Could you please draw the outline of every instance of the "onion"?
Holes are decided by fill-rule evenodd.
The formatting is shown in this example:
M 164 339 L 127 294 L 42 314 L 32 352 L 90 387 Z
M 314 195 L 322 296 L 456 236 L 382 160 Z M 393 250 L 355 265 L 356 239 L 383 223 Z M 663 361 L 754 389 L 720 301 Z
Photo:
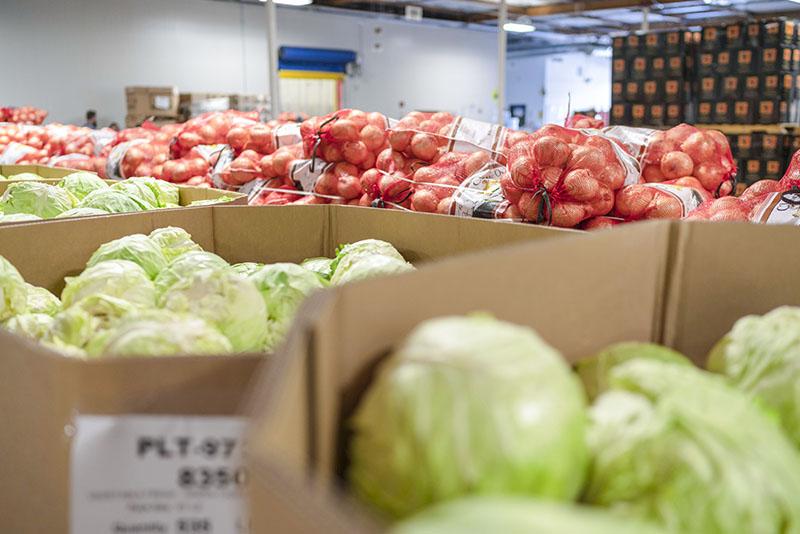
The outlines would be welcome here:
M 566 193 L 575 200 L 580 201 L 587 201 L 593 199 L 599 193 L 599 185 L 596 179 L 594 179 L 588 171 L 584 169 L 576 169 L 566 174 L 563 182 L 563 186 Z
M 361 187 L 358 179 L 353 175 L 345 174 L 347 175 L 340 176 L 338 182 L 338 194 L 345 199 L 350 200 L 357 199 L 362 194 Z
M 385 131 L 371 124 L 369 124 L 363 128 L 360 133 L 360 139 L 369 151 L 378 152 L 383 146 L 386 140 Z
M 337 142 L 358 141 L 359 139 L 359 131 L 355 124 L 352 120 L 344 119 L 340 119 L 333 122 L 330 126 L 330 134 Z
M 569 228 L 577 226 L 586 216 L 584 208 L 581 204 L 579 204 L 568 202 L 557 202 L 552 207 L 552 225 L 558 227 Z
M 707 163 L 720 158 L 716 157 L 716 144 L 713 138 L 709 137 L 704 133 L 699 131 L 689 136 L 680 146 L 681 150 L 690 156 L 696 164 Z
M 437 148 L 437 144 L 433 136 L 421 133 L 418 133 L 413 136 L 410 145 L 411 154 L 416 158 L 428 161 L 432 160 L 436 154 Z
M 411 206 L 414 211 L 423 212 L 436 212 L 439 203 L 439 199 L 432 191 L 421 190 L 423 191 L 417 191 L 412 197 L 412 201 Z
M 548 136 L 544 136 L 537 140 L 533 145 L 533 155 L 537 163 L 541 166 L 548 166 L 563 167 L 568 161 L 571 151 L 567 143 L 556 137 Z
M 348 141 L 343 144 L 342 149 L 342 154 L 345 160 L 354 164 L 360 164 L 367 158 L 368 152 L 366 145 L 360 141 L 356 141 L 352 142 Z
M 666 179 L 676 179 L 684 176 L 688 176 L 692 175 L 694 168 L 694 164 L 691 157 L 686 153 L 679 151 L 672 151 L 665 154 L 661 159 L 660 168 L 661 172 Z

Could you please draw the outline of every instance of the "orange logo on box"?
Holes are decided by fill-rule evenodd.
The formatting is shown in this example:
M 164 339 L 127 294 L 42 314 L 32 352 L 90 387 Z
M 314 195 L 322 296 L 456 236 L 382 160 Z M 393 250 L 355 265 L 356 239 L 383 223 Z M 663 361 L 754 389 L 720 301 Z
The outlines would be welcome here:
M 759 77 L 757 76 L 748 76 L 746 79 L 746 87 L 749 89 L 757 89 L 759 84 Z
M 646 81 L 644 85 L 644 90 L 646 94 L 655 94 L 657 86 L 655 81 Z
M 710 91 L 713 90 L 715 83 L 715 79 L 716 78 L 712 77 L 701 78 L 701 85 L 702 89 L 706 91 Z
M 628 45 L 632 47 L 638 47 L 639 45 L 639 38 L 637 35 L 633 34 L 634 35 L 629 35 L 627 39 Z
M 738 52 L 738 62 L 744 64 L 748 64 L 752 62 L 752 51 L 745 49 Z
M 679 42 L 679 38 L 680 34 L 678 33 L 668 33 L 666 39 L 667 39 L 667 43 L 671 45 L 678 44 Z
M 667 94 L 676 94 L 679 90 L 679 84 L 677 81 L 673 80 L 668 80 L 665 85 L 665 90 Z
M 713 64 L 713 54 L 709 53 L 705 53 L 701 54 L 701 64 L 705 66 L 709 66 Z M 672 62 L 671 60 L 671 64 L 672 66 Z
M 620 104 L 616 104 L 612 106 L 612 114 L 613 114 L 615 118 L 622 118 L 624 115 L 624 105 Z
M 734 76 L 729 76 L 724 78 L 724 88 L 729 91 L 735 91 L 738 86 L 738 77 Z
M 794 80 L 792 75 L 790 74 L 784 74 L 783 77 L 783 84 L 782 84 L 784 89 L 792 89 Z
M 667 107 L 667 116 L 670 118 L 676 118 L 680 116 L 681 114 L 681 105 L 679 104 L 669 104 Z
M 649 46 L 654 46 L 658 44 L 658 35 L 653 33 L 651 33 L 646 36 L 646 44 Z
M 730 39 L 734 39 L 739 37 L 740 35 L 740 27 L 737 25 L 731 25 L 726 28 L 726 33 L 728 38 Z
M 758 23 L 749 23 L 747 29 L 748 35 L 751 37 L 758 37 L 760 33 L 760 24 Z
M 718 59 L 717 59 L 719 64 L 729 64 L 730 62 L 730 53 L 727 51 L 721 51 L 718 55 Z
M 757 160 L 747 160 L 747 165 L 746 163 L 747 171 L 750 173 L 758 173 L 760 170 L 760 160 L 755 159 Z
M 621 82 L 613 82 L 612 85 L 612 93 L 617 96 L 622 95 L 623 91 L 623 86 Z
M 613 62 L 613 67 L 614 71 L 618 71 L 618 72 L 626 70 L 625 69 L 625 60 L 623 59 L 615 59 Z
M 763 59 L 765 62 L 774 63 L 777 57 L 777 50 L 774 48 L 767 48 L 763 50 Z
M 656 70 L 662 70 L 664 69 L 665 61 L 663 57 L 657 57 L 653 59 L 653 68 Z
M 773 135 L 764 135 L 762 138 L 762 144 L 765 149 L 774 149 L 777 145 L 777 136 Z
M 774 105 L 772 101 L 762 101 L 759 105 L 759 110 L 761 114 L 770 114 L 772 113 L 774 109 Z
M 726 114 L 728 110 L 728 103 L 723 101 L 716 103 L 715 108 L 717 114 Z
M 749 135 L 739 135 L 737 139 L 737 146 L 744 149 L 752 147 L 751 146 L 751 136 Z M 738 104 L 737 102 L 737 108 L 738 106 L 739 102 Z
M 636 104 L 632 106 L 632 116 L 635 118 L 643 118 L 644 116 L 645 109 L 644 105 L 638 104 Z
M 765 77 L 765 87 L 768 88 L 773 89 L 777 88 L 778 84 L 778 79 L 777 75 L 770 75 Z
M 634 63 L 633 66 L 635 70 L 640 71 L 644 71 L 646 67 L 646 63 L 644 58 L 642 57 L 638 57 L 634 59 Z
M 711 103 L 705 102 L 701 102 L 698 106 L 698 112 L 703 115 L 706 115 L 710 114 L 711 110 Z
M 768 160 L 766 163 L 766 167 L 767 173 L 774 174 L 775 174 L 779 173 L 780 169 L 780 161 L 776 160 Z
M 703 38 L 706 40 L 712 40 L 716 39 L 717 35 L 717 29 L 714 27 L 707 27 L 703 29 Z
M 655 105 L 651 106 L 651 116 L 654 118 L 659 119 L 663 117 L 664 111 L 663 105 Z
M 747 101 L 737 101 L 734 105 L 734 113 L 738 116 L 748 116 L 750 108 L 750 103 Z M 748 135 L 748 140 L 750 139 Z M 748 142 L 749 147 L 749 141 Z

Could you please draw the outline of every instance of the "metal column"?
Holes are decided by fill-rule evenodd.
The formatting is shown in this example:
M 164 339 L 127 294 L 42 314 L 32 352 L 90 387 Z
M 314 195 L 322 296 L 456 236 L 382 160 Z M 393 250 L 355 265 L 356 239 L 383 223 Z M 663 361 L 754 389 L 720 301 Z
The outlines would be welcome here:
M 504 27 L 507 20 L 507 5 L 506 0 L 500 0 L 498 16 L 498 97 L 497 101 L 498 105 L 498 117 L 497 122 L 504 126 L 505 111 L 504 113 L 505 103 L 506 69 L 506 34 Z
M 265 3 L 266 15 L 267 37 L 267 56 L 268 78 L 268 84 L 271 106 L 270 111 L 273 118 L 277 117 L 281 110 L 281 104 L 278 71 L 278 54 L 277 39 L 276 8 L 273 0 L 267 0 Z

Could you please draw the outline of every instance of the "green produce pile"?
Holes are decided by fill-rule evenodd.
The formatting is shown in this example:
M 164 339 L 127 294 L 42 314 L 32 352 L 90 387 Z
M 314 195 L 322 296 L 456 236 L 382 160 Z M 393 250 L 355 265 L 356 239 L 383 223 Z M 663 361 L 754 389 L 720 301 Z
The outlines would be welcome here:
M 68 355 L 92 357 L 105 356 L 197 354 L 219 354 L 273 350 L 283 339 L 299 306 L 308 294 L 328 285 L 415 269 L 389 244 L 374 239 L 343 246 L 334 259 L 315 258 L 304 265 L 337 264 L 322 274 L 316 270 L 291 263 L 260 264 L 252 263 L 230 264 L 215 254 L 205 251 L 181 228 L 167 227 L 154 230 L 150 235 L 134 234 L 103 244 L 90 256 L 83 273 L 67 278 L 60 299 L 45 289 L 27 284 L 13 265 L 0 256 L 0 320 L 6 329 L 41 342 Z M 391 257 L 391 265 L 374 260 L 384 256 Z
M 38 175 L 27 173 L 8 177 L 15 180 L 26 180 L 10 184 L 0 198 L 0 223 L 9 222 L 34 221 L 45 219 L 103 215 L 179 207 L 179 188 L 175 184 L 149 177 L 134 177 L 109 185 L 95 174 L 87 172 L 75 172 L 64 177 L 55 185 L 42 182 Z M 193 201 L 189 206 L 208 205 L 232 201 L 232 197 L 224 196 L 217 199 Z
M 394 524 L 394 534 L 565 533 L 800 534 L 800 308 L 784 307 L 761 317 L 743 317 L 710 353 L 710 372 L 696 367 L 681 354 L 662 346 L 644 343 L 622 343 L 609 347 L 571 369 L 561 355 L 530 329 L 480 315 L 435 318 L 419 325 L 382 363 L 351 419 L 347 477 L 355 494 Z

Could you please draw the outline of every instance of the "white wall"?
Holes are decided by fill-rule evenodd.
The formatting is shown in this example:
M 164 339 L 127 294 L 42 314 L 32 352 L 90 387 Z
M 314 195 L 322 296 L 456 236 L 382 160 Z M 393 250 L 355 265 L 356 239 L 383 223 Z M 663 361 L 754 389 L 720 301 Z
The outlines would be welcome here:
M 265 17 L 263 7 L 203 0 L 0 0 L 0 48 L 3 52 L 3 74 L 0 86 L 0 105 L 34 105 L 50 110 L 49 120 L 81 123 L 86 108 L 98 109 L 100 123 L 123 122 L 125 113 L 124 87 L 130 85 L 177 85 L 181 91 L 263 93 L 267 91 Z M 359 53 L 361 73 L 345 81 L 345 105 L 399 116 L 413 109 L 442 109 L 484 120 L 494 120 L 496 112 L 492 94 L 496 87 L 496 38 L 494 33 L 430 26 L 318 12 L 312 10 L 278 8 L 278 44 L 349 49 Z
M 570 108 L 572 112 L 593 108 L 597 111 L 606 111 L 610 109 L 611 101 L 611 58 L 598 57 L 579 52 L 547 56 L 545 73 L 546 81 L 546 92 L 544 106 L 544 118 L 546 122 L 563 124 Z M 571 105 L 567 104 L 571 97 Z
M 535 129 L 543 124 L 546 78 L 545 74 L 546 66 L 546 56 L 536 56 L 532 57 L 516 58 L 507 60 L 506 81 L 506 105 L 526 104 L 526 124 L 520 126 L 525 129 Z

